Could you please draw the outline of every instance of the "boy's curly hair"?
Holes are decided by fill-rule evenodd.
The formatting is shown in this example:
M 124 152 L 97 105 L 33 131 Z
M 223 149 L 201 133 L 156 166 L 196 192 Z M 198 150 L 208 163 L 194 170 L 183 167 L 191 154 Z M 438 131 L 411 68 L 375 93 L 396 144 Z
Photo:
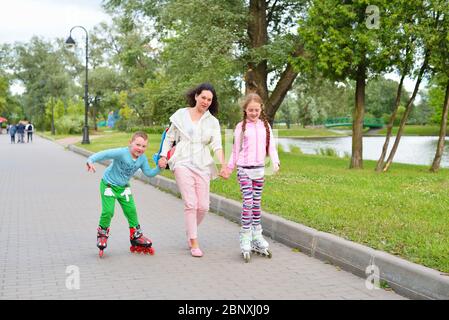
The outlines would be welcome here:
M 140 137 L 144 139 L 144 140 L 148 140 L 148 136 L 145 132 L 141 131 L 138 131 L 134 133 L 131 139 L 131 141 L 133 141 L 137 138 Z

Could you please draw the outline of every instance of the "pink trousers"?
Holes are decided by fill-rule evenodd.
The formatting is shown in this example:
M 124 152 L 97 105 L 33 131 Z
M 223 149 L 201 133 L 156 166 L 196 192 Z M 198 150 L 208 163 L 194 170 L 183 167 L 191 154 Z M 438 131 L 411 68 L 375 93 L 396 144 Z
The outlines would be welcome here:
M 210 199 L 209 200 L 210 182 L 208 178 L 196 173 L 189 169 L 184 167 L 179 167 L 174 170 L 175 178 L 183 200 L 184 202 L 184 211 L 185 223 L 188 239 L 196 239 L 198 227 L 204 218 L 209 209 Z

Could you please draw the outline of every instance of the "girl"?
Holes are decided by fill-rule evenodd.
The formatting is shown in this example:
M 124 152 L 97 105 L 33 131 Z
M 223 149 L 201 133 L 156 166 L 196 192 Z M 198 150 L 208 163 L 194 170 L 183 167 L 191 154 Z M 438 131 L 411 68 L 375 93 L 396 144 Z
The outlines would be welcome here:
M 271 129 L 263 109 L 263 102 L 259 95 L 250 92 L 245 98 L 243 102 L 243 121 L 237 124 L 234 134 L 234 141 L 233 150 L 227 166 L 227 177 L 237 165 L 237 175 L 243 198 L 243 206 L 241 216 L 240 245 L 243 256 L 247 263 L 250 258 L 250 252 L 252 248 L 255 251 L 271 257 L 271 253 L 268 249 L 268 242 L 262 237 L 261 218 L 261 196 L 264 184 L 265 166 L 265 158 L 268 154 L 272 161 L 274 174 L 279 170 L 280 163 Z
M 171 124 L 163 144 L 160 159 L 158 163 L 161 168 L 165 168 L 167 164 L 173 172 L 184 203 L 184 216 L 188 243 L 192 257 L 200 257 L 204 254 L 199 247 L 198 236 L 198 227 L 209 209 L 209 201 L 210 180 L 217 177 L 217 169 L 209 150 L 212 149 L 222 165 L 220 175 L 226 175 L 224 155 L 222 148 L 221 135 L 219 121 L 215 117 L 218 112 L 218 100 L 214 87 L 206 82 L 187 92 L 188 107 L 177 110 L 170 118 Z M 176 148 L 174 153 L 167 162 L 167 154 L 176 140 Z

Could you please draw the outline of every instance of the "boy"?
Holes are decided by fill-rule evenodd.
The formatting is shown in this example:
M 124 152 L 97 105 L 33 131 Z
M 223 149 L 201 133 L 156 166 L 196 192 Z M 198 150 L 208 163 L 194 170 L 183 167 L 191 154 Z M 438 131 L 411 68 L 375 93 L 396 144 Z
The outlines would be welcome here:
M 144 153 L 148 144 L 148 137 L 146 133 L 142 132 L 136 132 L 132 137 L 128 147 L 105 150 L 91 155 L 87 160 L 87 170 L 91 172 L 96 172 L 93 163 L 108 159 L 112 159 L 113 161 L 106 170 L 100 183 L 100 187 L 102 203 L 102 211 L 98 228 L 97 229 L 97 246 L 100 250 L 100 257 L 103 257 L 103 251 L 107 246 L 111 221 L 114 214 L 115 198 L 119 203 L 128 221 L 130 230 L 131 252 L 140 252 L 154 254 L 151 240 L 147 238 L 142 234 L 138 220 L 136 208 L 129 184 L 130 179 L 139 168 L 146 176 L 153 177 L 161 171 L 159 167 L 151 169 L 148 163 L 148 159 Z

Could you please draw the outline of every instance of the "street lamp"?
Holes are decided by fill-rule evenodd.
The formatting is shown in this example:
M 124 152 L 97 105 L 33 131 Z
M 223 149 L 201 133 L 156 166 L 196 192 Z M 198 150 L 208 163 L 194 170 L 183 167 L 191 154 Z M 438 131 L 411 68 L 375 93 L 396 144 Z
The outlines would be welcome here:
M 79 28 L 83 29 L 86 35 L 86 50 L 85 48 L 86 53 L 85 72 L 85 91 L 84 95 L 85 109 L 85 115 L 83 131 L 83 138 L 81 143 L 84 144 L 90 144 L 89 136 L 88 117 L 88 33 L 87 31 L 84 27 L 80 26 L 75 26 L 71 28 L 69 36 L 65 42 L 68 47 L 73 47 L 77 44 L 76 43 L 72 37 L 71 38 L 72 30 L 76 28 Z

